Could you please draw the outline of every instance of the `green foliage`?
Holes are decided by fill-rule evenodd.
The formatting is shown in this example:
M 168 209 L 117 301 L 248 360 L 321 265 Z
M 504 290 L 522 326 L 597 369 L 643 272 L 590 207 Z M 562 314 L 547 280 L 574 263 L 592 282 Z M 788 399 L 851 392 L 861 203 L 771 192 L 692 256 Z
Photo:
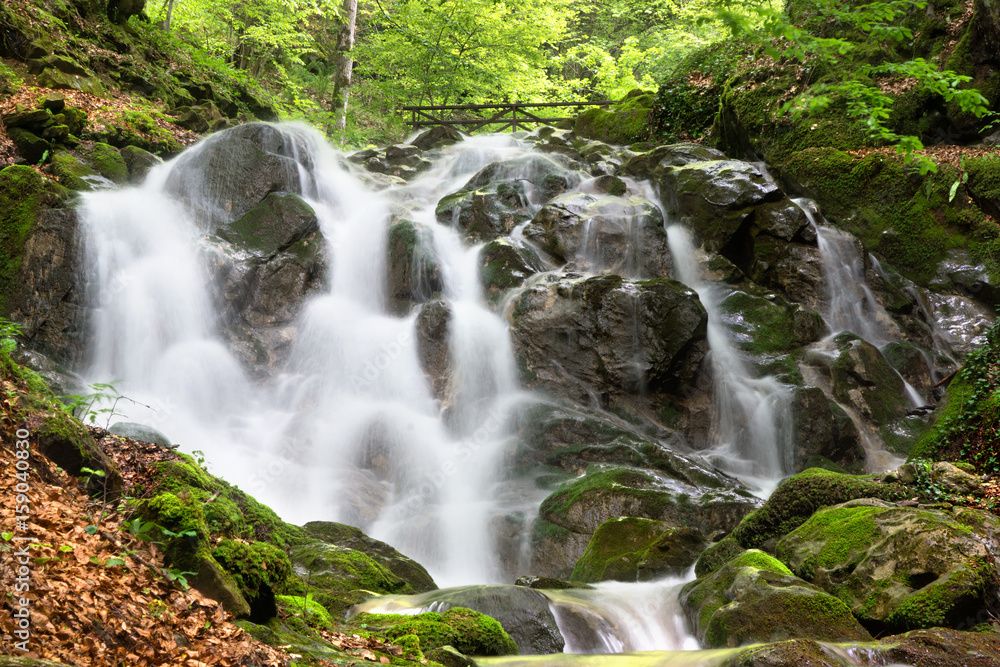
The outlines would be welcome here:
M 876 144 L 895 145 L 907 165 L 913 163 L 922 174 L 936 171 L 936 165 L 930 158 L 915 153 L 924 147 L 918 136 L 898 133 L 888 124 L 896 97 L 882 90 L 881 82 L 915 79 L 919 89 L 941 97 L 944 102 L 956 105 L 961 112 L 983 117 L 988 111 L 988 101 L 977 89 L 963 86 L 972 78 L 949 70 L 941 70 L 921 57 L 894 61 L 881 54 L 872 62 L 868 62 L 870 44 L 900 45 L 914 39 L 914 31 L 903 19 L 908 13 L 926 10 L 926 0 L 884 0 L 867 4 L 845 3 L 834 0 L 803 0 L 797 4 L 797 15 L 816 17 L 802 26 L 768 2 L 717 0 L 714 16 L 728 25 L 734 36 L 757 41 L 775 62 L 797 62 L 822 75 L 818 79 L 807 83 L 802 91 L 792 97 L 777 110 L 777 116 L 787 115 L 796 120 L 824 113 L 834 105 L 839 105 L 848 119 Z M 826 30 L 828 25 L 837 25 L 837 32 Z M 751 29 L 760 21 L 761 31 Z
M 923 459 L 971 462 L 979 473 L 1000 473 L 1000 454 L 995 445 L 1000 428 L 1000 325 L 994 325 L 988 333 L 986 343 L 971 354 L 948 388 L 946 399 L 936 412 L 934 420 L 921 435 L 913 447 L 911 461 L 918 462 Z M 921 487 L 929 494 L 934 494 L 936 490 L 924 480 Z

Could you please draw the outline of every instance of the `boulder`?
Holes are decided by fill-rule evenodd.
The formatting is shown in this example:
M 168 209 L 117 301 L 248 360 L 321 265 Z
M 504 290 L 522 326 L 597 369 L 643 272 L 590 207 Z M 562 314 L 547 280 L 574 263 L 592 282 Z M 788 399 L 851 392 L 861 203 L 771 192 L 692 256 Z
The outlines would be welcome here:
M 454 226 L 462 230 L 467 238 L 473 242 L 487 242 L 508 234 L 518 225 L 530 219 L 527 213 L 528 201 L 523 184 L 515 180 L 487 184 L 474 190 L 462 190 L 441 199 L 436 208 L 436 218 L 442 224 Z
M 30 164 L 37 164 L 43 161 L 44 156 L 52 147 L 50 142 L 32 132 L 19 127 L 8 128 L 8 137 L 13 141 L 22 157 Z
M 409 143 L 419 148 L 424 151 L 442 147 L 463 141 L 466 136 L 452 126 L 435 126 L 424 131 Z
M 571 581 L 594 582 L 609 580 L 626 581 L 648 581 L 670 575 L 677 576 L 687 570 L 695 561 L 705 545 L 705 539 L 697 529 L 671 526 L 659 521 L 629 517 L 619 517 L 603 522 L 593 534 L 585 552 L 578 561 L 571 576 Z
M 366 535 L 356 527 L 331 522 L 315 521 L 304 524 L 303 528 L 307 534 L 330 545 L 362 552 L 375 561 L 409 584 L 415 592 L 423 592 L 437 589 L 436 584 L 423 566 L 402 554 L 389 545 Z
M 783 564 L 761 551 L 751 550 L 741 554 L 712 574 L 690 583 L 681 590 L 681 602 L 698 639 L 709 648 L 735 647 L 743 644 L 805 638 L 834 642 L 871 640 L 870 635 L 852 616 L 847 606 L 840 600 L 794 576 Z
M 693 487 L 661 475 L 631 468 L 592 465 L 583 476 L 564 483 L 543 501 L 539 511 L 540 517 L 551 523 L 579 534 L 590 535 L 607 520 L 622 516 L 654 519 L 672 526 L 697 526 L 705 531 L 729 531 L 750 511 L 758 506 L 759 501 L 737 483 L 719 484 L 714 487 Z
M 511 185 L 515 182 L 519 182 L 523 185 L 530 184 L 531 194 L 528 198 L 531 203 L 543 203 L 581 182 L 579 175 L 569 170 L 554 159 L 535 153 L 527 155 L 491 163 L 474 175 L 462 190 L 471 191 L 478 190 L 490 185 L 505 182 Z
M 55 89 L 75 90 L 102 98 L 105 93 L 102 82 L 95 76 L 89 76 L 67 73 L 53 67 L 46 67 L 37 77 L 38 86 Z
M 218 235 L 240 248 L 262 258 L 270 258 L 311 234 L 318 232 L 318 220 L 312 208 L 296 195 L 288 194 L 270 193 L 258 204 L 230 224 L 221 226 L 218 230 Z
M 173 447 L 170 439 L 160 431 L 147 425 L 133 422 L 117 422 L 108 428 L 108 432 L 115 435 L 157 445 L 166 449 L 172 449 Z
M 799 387 L 794 390 L 790 412 L 792 413 L 795 472 L 801 472 L 807 468 L 820 467 L 823 460 L 828 461 L 845 470 L 857 473 L 863 470 L 865 459 L 865 452 L 858 429 L 844 410 L 836 403 L 828 400 L 824 392 L 817 387 Z
M 843 600 L 855 615 L 871 632 L 900 631 L 938 626 L 967 627 L 974 625 L 978 614 L 999 602 L 997 564 L 987 545 L 996 538 L 998 525 L 993 515 L 969 509 L 950 511 L 912 507 L 898 507 L 878 500 L 857 500 L 821 510 L 777 543 L 777 554 L 796 574 Z
M 146 174 L 155 166 L 162 164 L 163 160 L 155 155 L 135 146 L 125 146 L 120 151 L 128 170 L 128 182 L 132 184 L 140 184 L 145 178 Z
M 668 278 L 671 272 L 670 253 L 659 207 L 642 197 L 601 196 L 580 192 L 558 195 L 538 212 L 524 231 L 525 236 L 534 241 L 559 262 L 575 261 L 580 268 L 590 273 L 609 272 L 633 278 Z
M 105 178 L 114 183 L 120 185 L 127 182 L 129 173 L 125 160 L 117 148 L 104 143 L 96 142 L 89 147 L 80 151 L 84 160 Z
M 122 490 L 122 478 L 114 462 L 105 454 L 82 423 L 59 410 L 48 413 L 34 413 L 28 428 L 34 434 L 36 450 L 71 475 L 87 480 L 86 489 L 90 494 L 103 499 L 112 500 L 118 497 Z
M 496 620 L 516 643 L 517 650 L 523 654 L 548 654 L 562 652 L 564 642 L 546 596 L 535 590 L 521 586 L 493 585 L 453 587 L 400 601 L 418 608 L 429 608 L 441 611 L 464 608 L 474 610 Z M 379 600 L 374 601 L 358 608 L 363 611 L 370 606 L 378 606 Z
M 905 416 L 908 406 L 904 383 L 902 379 L 876 347 L 852 334 L 842 334 L 837 337 L 837 355 L 830 366 L 834 395 L 840 402 L 851 405 L 862 415 L 879 427 Z
M 451 377 L 451 360 L 449 346 L 449 324 L 451 313 L 449 303 L 440 299 L 423 304 L 419 313 L 415 325 L 417 336 L 417 349 L 421 367 L 430 380 L 434 395 L 439 400 L 444 400 L 448 393 Z
M 167 191 L 188 206 L 195 215 L 210 225 L 209 231 L 239 219 L 272 192 L 300 193 L 312 187 L 310 151 L 302 136 L 261 123 L 250 123 L 215 134 L 182 155 L 174 164 L 165 184 Z M 302 182 L 301 174 L 305 174 L 307 182 Z
M 464 654 L 482 656 L 511 655 L 518 653 L 518 645 L 497 620 L 468 608 L 454 606 L 439 612 L 427 612 L 415 615 L 375 614 L 361 613 L 355 619 L 367 629 L 385 637 L 396 640 L 415 635 L 419 640 L 419 649 L 428 651 L 430 655 L 441 655 L 440 649 L 447 645 Z M 440 650 L 436 654 L 431 651 Z
M 51 163 L 51 171 L 59 180 L 62 185 L 72 190 L 79 191 L 87 191 L 105 189 L 113 187 L 113 183 L 74 155 L 60 151 L 53 156 Z
M 737 343 L 744 351 L 756 356 L 769 356 L 786 354 L 818 340 L 824 331 L 824 325 L 818 313 L 810 311 L 775 294 L 758 295 L 737 290 L 732 292 L 721 301 L 720 308 L 727 327 L 734 333 Z
M 684 143 L 662 145 L 648 151 L 633 155 L 622 164 L 622 172 L 639 179 L 652 180 L 657 173 L 673 167 L 678 167 L 693 163 L 726 160 L 725 154 L 717 150 L 698 144 Z
M 707 162 L 698 162 L 660 170 L 657 185 L 664 207 L 670 220 L 683 224 L 692 230 L 696 242 L 710 252 L 716 252 L 730 241 L 745 219 L 752 215 L 754 206 L 768 202 L 776 202 L 783 198 L 783 193 L 752 164 L 733 160 L 718 160 Z
M 433 246 L 430 230 L 420 224 L 404 219 L 393 223 L 389 228 L 387 244 L 388 252 L 388 294 L 391 306 L 396 312 L 405 313 L 409 311 L 414 303 L 425 302 L 443 289 L 442 277 Z
M 543 271 L 545 267 L 533 247 L 521 240 L 511 237 L 502 237 L 488 243 L 480 250 L 480 276 L 487 298 L 497 299 L 510 290 L 521 286 L 531 275 Z
M 586 386 L 600 393 L 637 393 L 642 390 L 666 390 L 679 388 L 692 380 L 707 349 L 705 338 L 707 316 L 696 294 L 681 283 L 668 279 L 628 282 L 617 276 L 609 275 L 580 280 L 568 279 L 539 284 L 523 291 L 515 303 L 511 316 L 511 336 L 516 354 L 523 360 L 524 378 L 531 385 L 542 385 L 556 393 L 572 392 L 576 396 L 587 396 Z

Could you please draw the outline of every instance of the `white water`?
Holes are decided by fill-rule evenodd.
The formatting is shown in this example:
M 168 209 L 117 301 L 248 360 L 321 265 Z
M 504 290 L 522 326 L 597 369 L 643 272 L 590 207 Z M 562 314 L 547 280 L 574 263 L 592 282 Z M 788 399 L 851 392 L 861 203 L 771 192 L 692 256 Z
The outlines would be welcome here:
M 118 410 L 125 418 L 159 427 L 186 450 L 205 450 L 213 469 L 258 497 L 288 521 L 329 520 L 353 523 L 428 566 L 438 583 L 456 584 L 499 580 L 489 523 L 504 509 L 498 505 L 501 457 L 510 440 L 507 416 L 520 398 L 505 322 L 483 306 L 476 249 L 465 246 L 454 229 L 436 224 L 433 207 L 442 195 L 457 189 L 485 164 L 525 151 L 507 136 L 478 137 L 450 149 L 434 169 L 411 184 L 373 193 L 345 168 L 338 155 L 309 129 L 284 126 L 282 131 L 309 147 L 308 156 L 294 155 L 306 191 L 298 193 L 316 210 L 332 268 L 328 292 L 309 301 L 296 325 L 297 332 L 287 372 L 263 386 L 253 383 L 221 338 L 208 266 L 217 259 L 218 243 L 202 236 L 216 207 L 211 183 L 195 189 L 187 209 L 169 198 L 164 187 L 172 170 L 189 168 L 178 160 L 156 168 L 140 188 L 87 195 L 82 208 L 89 265 L 87 279 L 94 310 L 91 381 L 113 381 L 120 392 L 153 409 L 120 401 Z M 413 329 L 415 318 L 390 316 L 385 304 L 386 234 L 392 210 L 403 206 L 409 218 L 430 227 L 451 311 L 449 346 L 454 363 L 453 396 L 445 411 L 433 397 L 418 359 Z
M 720 289 L 704 278 L 700 259 L 687 230 L 678 224 L 667 227 L 668 242 L 679 279 L 697 292 L 708 315 L 707 338 L 709 344 L 714 386 L 713 398 L 715 408 L 711 434 L 711 449 L 705 456 L 717 467 L 736 476 L 763 495 L 768 495 L 782 478 L 791 471 L 791 438 L 790 388 L 769 376 L 756 378 L 742 357 L 722 319 Z

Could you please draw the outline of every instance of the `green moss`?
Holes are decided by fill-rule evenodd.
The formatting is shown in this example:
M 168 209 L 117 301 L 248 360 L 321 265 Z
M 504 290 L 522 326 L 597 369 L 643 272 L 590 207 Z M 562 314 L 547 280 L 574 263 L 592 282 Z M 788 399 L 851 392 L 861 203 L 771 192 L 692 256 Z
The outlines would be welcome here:
M 24 85 L 24 83 L 20 76 L 3 62 L 0 60 L 0 94 L 12 95 Z
M 496 620 L 467 608 L 454 607 L 442 613 L 429 612 L 413 616 L 385 614 L 359 614 L 354 620 L 370 631 L 374 631 L 393 639 L 413 635 L 419 638 L 420 647 L 425 651 L 449 645 L 468 655 L 512 655 L 518 652 L 517 645 Z
M 11 166 L 0 171 L 0 315 L 9 314 L 9 299 L 18 280 L 25 245 L 38 217 L 44 202 L 46 190 L 42 177 L 39 173 L 27 166 Z
M 616 104 L 606 110 L 601 108 L 591 108 L 577 116 L 574 122 L 574 131 L 578 136 L 619 145 L 626 145 L 646 140 L 649 136 L 647 118 L 654 101 L 651 93 L 635 89 Z
M 128 169 L 124 160 L 118 149 L 104 143 L 97 142 L 88 150 L 84 154 L 87 161 L 104 177 L 117 184 L 124 184 L 128 179 Z
M 882 484 L 873 476 L 856 476 L 840 474 L 820 469 L 810 469 L 784 480 L 763 506 L 747 515 L 730 535 L 746 548 L 756 548 L 771 538 L 786 534 L 801 525 L 819 508 L 845 502 L 853 499 L 871 497 L 886 500 L 901 500 L 909 496 L 906 487 L 898 483 Z
M 723 539 L 711 545 L 703 551 L 695 565 L 695 572 L 698 577 L 703 577 L 714 572 L 731 560 L 746 550 L 735 538 L 728 536 Z
M 328 611 L 321 605 L 312 599 L 308 599 L 304 596 L 298 596 L 276 595 L 276 602 L 279 608 L 293 615 L 304 616 L 306 623 L 312 626 L 327 628 L 332 627 L 332 619 Z
M 266 587 L 272 589 L 282 586 L 291 575 L 292 569 L 287 555 L 280 549 L 271 544 L 260 542 L 247 542 L 224 539 L 212 550 L 212 557 L 230 573 L 243 595 L 252 605 Z
M 52 173 L 59 178 L 61 184 L 72 190 L 81 191 L 89 191 L 93 189 L 93 183 L 101 180 L 97 171 L 88 166 L 71 154 L 59 151 L 53 156 L 51 162 Z
M 720 307 L 725 315 L 728 328 L 734 332 L 737 341 L 741 348 L 754 355 L 780 354 L 800 346 L 800 341 L 796 341 L 793 313 L 794 308 L 788 304 L 776 303 L 763 297 L 753 295 L 740 291 L 735 291 L 723 300 Z
M 748 567 L 766 570 L 779 574 L 788 575 L 792 575 L 792 572 L 781 562 L 763 551 L 753 549 L 744 551 L 731 560 L 729 564 L 734 567 Z

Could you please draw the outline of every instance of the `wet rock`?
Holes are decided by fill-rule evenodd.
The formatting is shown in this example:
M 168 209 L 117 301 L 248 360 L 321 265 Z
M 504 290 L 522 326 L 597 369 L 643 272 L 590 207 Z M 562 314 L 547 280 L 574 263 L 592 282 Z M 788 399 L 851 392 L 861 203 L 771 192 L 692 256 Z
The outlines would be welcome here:
M 991 309 L 979 304 L 967 297 L 933 293 L 928 293 L 928 299 L 935 328 L 941 333 L 954 352 L 960 355 L 966 355 L 986 343 L 986 333 L 995 321 L 995 316 Z
M 423 566 L 402 554 L 387 544 L 366 535 L 359 529 L 352 526 L 330 522 L 315 521 L 307 523 L 302 527 L 309 535 L 328 544 L 361 552 L 380 564 L 405 581 L 418 593 L 437 589 L 436 584 Z
M 62 185 L 72 190 L 84 192 L 94 190 L 106 189 L 113 187 L 113 183 L 101 175 L 94 169 L 73 155 L 63 152 L 58 152 L 53 156 L 51 164 L 51 171 L 59 180 Z
M 406 220 L 401 220 L 392 224 L 389 229 L 387 242 L 388 252 L 389 290 L 388 294 L 393 310 L 400 313 L 408 312 L 414 303 L 425 302 L 443 289 L 440 268 L 435 255 L 430 231 L 422 225 Z
M 603 522 L 593 534 L 586 550 L 577 563 L 571 576 L 571 581 L 594 582 L 610 580 L 625 581 L 650 581 L 670 575 L 677 576 L 687 570 L 695 561 L 705 545 L 705 539 L 697 529 L 671 526 L 659 521 L 629 517 L 619 517 Z
M 550 577 L 526 576 L 522 576 L 517 579 L 514 585 L 521 586 L 537 590 L 550 590 L 583 589 L 594 588 L 588 585 L 576 582 L 567 581 Z
M 269 258 L 280 252 L 290 248 L 293 244 L 318 231 L 318 220 L 312 208 L 296 195 L 272 193 L 266 196 L 262 201 L 232 223 L 219 228 L 218 235 L 239 247 L 263 258 Z
M 357 621 L 379 635 L 403 643 L 405 637 L 415 635 L 418 640 L 420 649 L 426 649 L 428 657 L 437 656 L 448 658 L 439 651 L 442 646 L 447 645 L 460 652 L 478 656 L 511 655 L 519 653 L 519 647 L 498 620 L 467 607 L 446 605 L 441 611 L 427 612 L 414 615 L 379 615 L 358 614 Z
M 658 146 L 651 151 L 640 153 L 629 158 L 623 165 L 622 170 L 625 174 L 642 179 L 651 179 L 658 170 L 664 170 L 670 167 L 678 167 L 698 162 L 725 160 L 726 156 L 721 152 L 699 144 L 682 143 Z
M 511 319 L 511 335 L 516 354 L 524 360 L 526 382 L 543 385 L 559 394 L 571 391 L 582 382 L 600 392 L 633 393 L 644 387 L 653 390 L 681 387 L 692 379 L 706 350 L 705 335 L 707 316 L 695 293 L 680 283 L 667 279 L 627 282 L 616 276 L 603 276 L 580 280 L 564 279 L 554 283 L 541 284 L 524 291 L 515 304 Z
M 507 182 L 491 183 L 474 190 L 463 190 L 442 198 L 436 209 L 437 220 L 442 224 L 454 226 L 464 231 L 467 238 L 474 242 L 487 242 L 508 234 L 518 225 L 530 219 L 527 213 L 528 200 L 523 184 L 515 180 Z
M 795 389 L 792 400 L 791 411 L 793 418 L 793 440 L 795 448 L 795 471 L 800 472 L 808 468 L 817 467 L 824 460 L 832 462 L 841 468 L 853 472 L 862 472 L 865 460 L 865 453 L 857 428 L 843 409 L 835 403 L 829 401 L 821 389 L 814 387 L 805 387 Z
M 434 396 L 441 401 L 448 395 L 452 371 L 451 358 L 448 344 L 449 336 L 450 307 L 446 301 L 436 300 L 423 304 L 415 325 L 417 336 L 417 346 L 421 367 L 431 380 Z
M 103 143 L 97 142 L 87 148 L 80 151 L 85 161 L 105 178 L 116 184 L 124 184 L 128 179 L 128 168 L 124 159 L 118 149 Z
M 51 146 L 50 142 L 30 131 L 17 127 L 8 129 L 8 136 L 15 144 L 19 152 L 29 164 L 36 164 L 40 163 L 47 152 L 51 150 Z
M 980 479 L 969 471 L 964 470 L 949 462 L 940 461 L 928 464 L 919 461 L 910 462 L 900 466 L 898 473 L 899 477 L 904 483 L 915 484 L 922 476 L 946 492 L 962 495 L 975 494 L 980 492 L 982 486 Z
M 309 150 L 303 139 L 293 134 L 285 134 L 269 125 L 261 123 L 250 123 L 212 135 L 195 149 L 184 153 L 171 173 L 165 185 L 168 192 L 188 206 L 196 216 L 211 223 L 210 232 L 217 226 L 228 224 L 238 219 L 263 200 L 268 194 L 277 192 L 298 193 L 312 184 L 301 182 L 300 166 L 310 180 L 311 164 L 298 164 L 296 157 L 308 161 Z
M 128 170 L 128 182 L 134 184 L 139 184 L 144 180 L 147 173 L 155 166 L 162 163 L 162 159 L 140 148 L 133 146 L 126 146 L 120 151 Z
M 756 295 L 741 291 L 732 291 L 720 304 L 725 323 L 734 334 L 737 342 L 744 351 L 754 355 L 772 355 L 788 353 L 818 340 L 825 328 L 818 313 L 808 311 L 797 304 L 791 303 L 774 294 Z
M 875 500 L 857 500 L 819 511 L 777 544 L 777 555 L 798 575 L 845 601 L 855 616 L 872 632 L 901 631 L 936 626 L 969 627 L 978 613 L 998 603 L 996 561 L 986 545 L 996 538 L 998 526 L 991 515 L 967 508 L 953 512 L 910 507 L 900 507 Z
M 927 362 L 927 357 L 923 351 L 912 343 L 905 341 L 896 341 L 883 346 L 880 350 L 891 366 L 910 384 L 918 391 L 926 394 L 932 386 L 931 370 Z
M 782 200 L 784 194 L 753 165 L 742 161 L 720 160 L 708 162 L 698 162 L 662 170 L 659 176 L 658 189 L 668 216 L 692 230 L 697 244 L 703 245 L 708 252 L 716 252 L 729 242 L 756 205 Z
M 133 422 L 117 422 L 108 428 L 108 433 L 152 444 L 156 444 L 163 448 L 172 449 L 172 442 L 167 436 L 158 430 L 147 425 Z
M 580 177 L 560 164 L 555 160 L 539 154 L 532 153 L 528 155 L 492 163 L 473 176 L 463 189 L 468 190 L 478 190 L 495 183 L 520 181 L 530 185 L 529 200 L 534 203 L 543 203 L 581 182 Z
M 681 602 L 700 641 L 709 648 L 732 647 L 750 643 L 777 641 L 796 638 L 807 638 L 833 642 L 870 640 L 870 635 L 852 616 L 847 606 L 840 600 L 796 577 L 779 561 L 760 551 L 752 550 L 743 553 L 712 574 L 686 585 L 681 593 Z
M 841 334 L 836 339 L 837 348 L 836 357 L 829 366 L 832 380 L 834 395 L 838 401 L 852 406 L 861 414 L 877 425 L 885 425 L 904 416 L 908 405 L 903 381 L 877 348 L 852 334 Z
M 459 131 L 451 126 L 435 126 L 423 132 L 410 143 L 422 150 L 429 150 L 454 144 L 464 140 L 465 136 Z
M 691 487 L 665 476 L 631 468 L 593 465 L 580 477 L 563 484 L 542 503 L 539 514 L 546 521 L 576 533 L 590 535 L 605 521 L 620 516 L 654 519 L 675 526 L 697 525 L 707 531 L 730 530 L 751 510 L 758 506 L 759 501 L 737 483 L 719 484 L 714 487 Z
M 507 291 L 522 286 L 528 277 L 545 269 L 533 247 L 522 241 L 511 237 L 504 237 L 490 242 L 484 246 L 480 252 L 480 277 L 488 298 L 496 299 Z
M 558 196 L 542 208 L 525 229 L 525 236 L 541 245 L 552 257 L 561 262 L 575 261 L 589 272 L 609 272 L 633 278 L 669 278 L 672 269 L 669 249 L 661 215 L 658 207 L 644 198 L 636 197 L 595 196 L 587 193 L 576 192 Z

